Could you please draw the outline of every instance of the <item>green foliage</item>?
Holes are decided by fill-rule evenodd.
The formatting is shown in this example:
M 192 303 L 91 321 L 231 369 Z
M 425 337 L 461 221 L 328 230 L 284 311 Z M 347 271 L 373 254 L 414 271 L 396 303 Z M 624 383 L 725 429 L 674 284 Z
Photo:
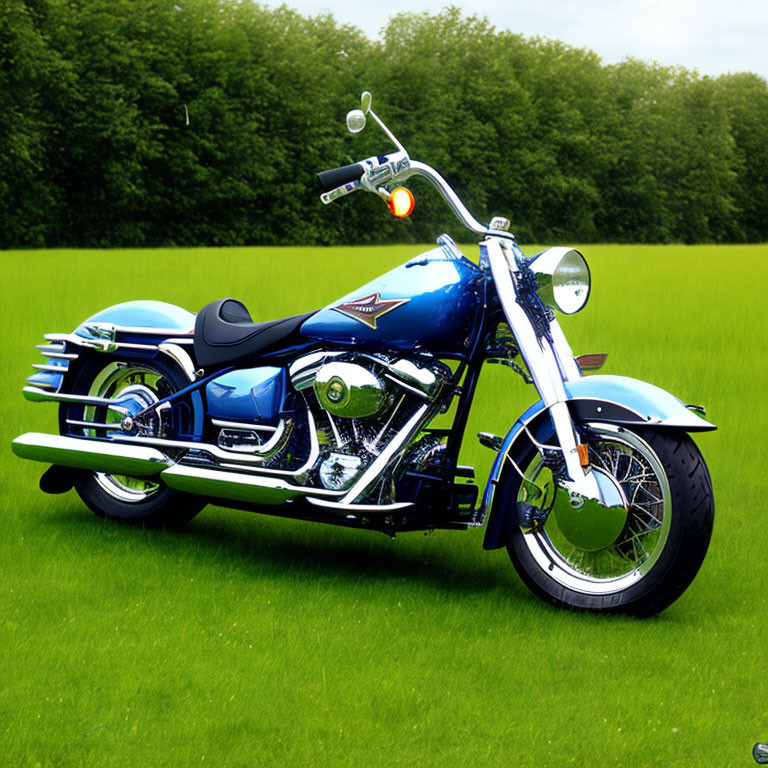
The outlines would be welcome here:
M 393 221 L 374 197 L 358 195 L 327 208 L 318 203 L 315 172 L 387 150 L 386 141 L 375 128 L 351 139 L 344 131 L 342 118 L 364 88 L 374 91 L 376 106 L 413 154 L 441 170 L 481 220 L 499 213 L 510 216 L 520 239 L 543 241 L 754 241 L 768 238 L 768 83 L 753 74 L 738 74 L 712 79 L 688 71 L 630 60 L 606 67 L 594 52 L 495 30 L 486 20 L 449 8 L 438 14 L 398 14 L 391 18 L 379 43 L 325 15 L 308 19 L 285 7 L 270 9 L 237 0 L 6 0 L 0 18 L 0 247 L 312 243 L 367 243 L 428 240 L 439 229 L 457 230 L 452 214 L 431 188 L 416 181 L 417 209 L 412 220 Z

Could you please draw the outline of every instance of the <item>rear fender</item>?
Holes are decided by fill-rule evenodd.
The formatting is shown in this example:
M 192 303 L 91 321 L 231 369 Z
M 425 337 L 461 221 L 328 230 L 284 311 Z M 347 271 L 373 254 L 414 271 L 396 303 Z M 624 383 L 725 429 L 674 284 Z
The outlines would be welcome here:
M 195 380 L 195 366 L 193 354 L 193 340 L 195 315 L 175 305 L 156 301 L 131 301 L 109 307 L 96 313 L 83 322 L 71 333 L 45 333 L 46 344 L 39 347 L 46 360 L 28 380 L 22 394 L 29 400 L 38 402 L 51 400 L 50 394 L 70 392 L 77 370 L 84 361 L 95 355 L 105 355 L 105 360 L 114 353 L 133 359 L 162 359 L 166 362 L 173 361 L 191 383 Z M 191 394 L 197 419 L 202 419 L 202 399 L 198 392 Z
M 596 422 L 657 428 L 672 428 L 690 432 L 715 430 L 716 426 L 690 411 L 683 402 L 664 390 L 642 381 L 620 376 L 594 375 L 565 383 L 569 409 L 574 423 Z M 505 471 L 509 470 L 519 487 L 520 475 L 510 464 L 527 451 L 531 443 L 528 432 L 539 442 L 544 442 L 553 436 L 554 428 L 542 401 L 537 401 L 521 415 L 509 431 L 502 443 L 491 470 L 483 498 L 482 515 L 489 514 L 483 548 L 488 549 L 500 548 L 506 541 L 505 534 L 509 510 L 500 509 L 498 504 L 494 504 L 495 491 Z

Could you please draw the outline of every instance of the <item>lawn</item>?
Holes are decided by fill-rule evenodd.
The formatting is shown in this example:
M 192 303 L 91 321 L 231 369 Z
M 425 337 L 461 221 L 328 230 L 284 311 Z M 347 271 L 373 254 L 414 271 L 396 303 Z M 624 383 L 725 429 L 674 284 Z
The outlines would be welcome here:
M 55 431 L 55 406 L 25 402 L 20 392 L 45 332 L 68 331 L 103 306 L 138 298 L 170 301 L 193 311 L 227 294 L 244 300 L 258 321 L 321 307 L 418 252 L 414 246 L 329 249 L 232 249 L 4 252 L 1 314 L 3 367 L 0 376 L 0 524 L 0 764 L 28 766 L 383 766 L 748 766 L 753 742 L 768 740 L 768 529 L 765 524 L 768 351 L 768 246 L 585 246 L 593 277 L 593 296 L 582 314 L 560 320 L 576 353 L 609 352 L 604 371 L 649 380 L 691 403 L 703 403 L 720 430 L 695 437 L 710 466 L 716 497 L 715 531 L 705 565 L 689 590 L 663 614 L 649 621 L 571 613 L 541 604 L 521 585 L 504 551 L 483 552 L 482 531 L 386 536 L 209 507 L 181 533 L 136 530 L 99 521 L 73 493 L 48 497 L 36 487 L 43 466 L 13 457 L 9 442 L 22 431 Z M 509 370 L 488 365 L 469 425 L 462 460 L 486 475 L 493 455 L 472 437 L 480 429 L 502 434 L 536 394 Z

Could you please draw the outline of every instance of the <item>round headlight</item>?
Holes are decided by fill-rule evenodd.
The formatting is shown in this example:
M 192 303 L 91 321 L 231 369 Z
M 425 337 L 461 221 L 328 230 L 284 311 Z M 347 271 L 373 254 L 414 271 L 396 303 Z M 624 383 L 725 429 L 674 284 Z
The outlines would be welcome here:
M 536 275 L 537 285 L 537 292 L 544 303 L 566 314 L 573 314 L 581 310 L 587 302 L 590 291 L 590 272 L 584 257 L 574 249 L 563 247 L 556 247 L 544 251 L 531 259 L 530 266 Z

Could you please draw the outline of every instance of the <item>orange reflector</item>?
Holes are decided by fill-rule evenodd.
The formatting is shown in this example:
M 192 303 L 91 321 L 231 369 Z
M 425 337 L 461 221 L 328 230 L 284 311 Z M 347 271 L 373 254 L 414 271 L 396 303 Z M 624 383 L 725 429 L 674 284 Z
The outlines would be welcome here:
M 577 447 L 579 457 L 581 466 L 585 468 L 589 466 L 588 448 L 587 444 L 578 444 Z
M 602 367 L 607 357 L 607 354 L 587 354 L 576 357 L 576 360 L 579 366 L 583 370 L 596 370 Z
M 390 212 L 397 217 L 406 217 L 410 215 L 416 203 L 412 194 L 406 187 L 397 187 L 391 193 L 387 202 Z

